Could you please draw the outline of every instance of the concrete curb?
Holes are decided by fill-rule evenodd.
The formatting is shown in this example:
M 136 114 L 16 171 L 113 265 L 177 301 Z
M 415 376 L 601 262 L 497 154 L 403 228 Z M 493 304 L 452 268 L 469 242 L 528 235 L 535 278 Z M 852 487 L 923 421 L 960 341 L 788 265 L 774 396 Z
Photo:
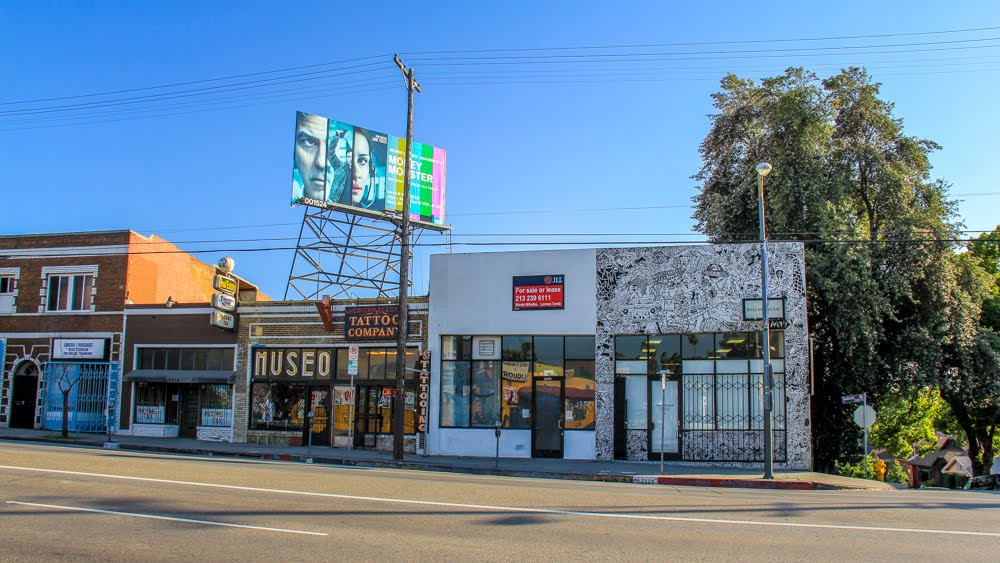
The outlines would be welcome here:
M 883 490 L 872 487 L 845 486 L 811 481 L 772 480 L 718 477 L 572 473 L 563 472 L 452 465 L 422 461 L 396 461 L 325 456 L 321 455 L 273 453 L 245 450 L 230 450 L 206 448 L 190 448 L 114 442 L 114 449 L 122 450 L 207 456 L 222 456 L 355 467 L 393 469 L 528 478 L 675 486 L 745 488 L 787 490 Z M 0 436 L 0 441 L 14 441 L 92 447 L 98 448 L 107 447 L 102 436 L 97 440 L 73 438 L 68 439 L 24 436 Z

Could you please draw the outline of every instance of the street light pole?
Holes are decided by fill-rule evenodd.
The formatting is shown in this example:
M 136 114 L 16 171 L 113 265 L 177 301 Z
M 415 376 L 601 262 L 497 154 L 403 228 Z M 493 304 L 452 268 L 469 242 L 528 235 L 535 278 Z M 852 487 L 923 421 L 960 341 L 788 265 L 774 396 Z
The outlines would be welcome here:
M 756 166 L 758 178 L 759 229 L 762 246 L 761 255 L 762 315 L 763 395 L 764 472 L 763 479 L 773 480 L 773 435 L 772 431 L 773 383 L 770 360 L 769 302 L 768 289 L 768 256 L 765 217 L 764 192 L 764 177 L 772 171 L 773 167 L 769 163 L 763 162 Z

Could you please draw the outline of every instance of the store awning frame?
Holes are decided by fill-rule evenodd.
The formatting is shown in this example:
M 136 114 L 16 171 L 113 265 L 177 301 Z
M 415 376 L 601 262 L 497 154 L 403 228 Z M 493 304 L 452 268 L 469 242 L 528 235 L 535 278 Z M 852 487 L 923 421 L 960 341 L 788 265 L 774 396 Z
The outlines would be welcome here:
M 127 382 L 146 382 L 150 383 L 157 382 L 191 384 L 234 384 L 236 371 L 217 370 L 201 370 L 195 371 L 173 370 L 157 370 L 139 369 L 127 373 L 123 379 Z

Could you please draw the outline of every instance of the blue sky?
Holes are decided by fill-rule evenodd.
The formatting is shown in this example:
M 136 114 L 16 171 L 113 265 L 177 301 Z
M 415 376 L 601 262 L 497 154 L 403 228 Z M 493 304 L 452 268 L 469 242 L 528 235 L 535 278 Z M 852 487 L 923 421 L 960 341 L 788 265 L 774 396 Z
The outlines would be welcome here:
M 173 84 L 376 56 L 356 64 L 379 63 L 336 77 L 290 85 L 109 107 L 26 114 L 0 114 L 0 187 L 4 210 L 1 234 L 126 229 L 163 236 L 189 250 L 219 250 L 198 255 L 209 263 L 228 253 L 237 259 L 237 272 L 277 299 L 283 295 L 293 252 L 286 250 L 251 252 L 245 249 L 293 247 L 303 212 L 288 205 L 294 114 L 298 109 L 401 136 L 405 133 L 406 93 L 390 55 L 400 53 L 424 87 L 416 99 L 414 138 L 448 150 L 447 222 L 454 227 L 453 241 L 663 242 L 700 239 L 692 233 L 690 199 L 695 193 L 699 143 L 708 129 L 712 94 L 727 71 L 750 77 L 774 76 L 790 65 L 802 65 L 824 76 L 852 63 L 868 67 L 911 135 L 932 139 L 944 147 L 932 156 L 935 176 L 951 182 L 967 230 L 995 229 L 1000 198 L 994 167 L 1000 119 L 995 97 L 1000 85 L 1000 3 L 850 2 L 830 4 L 789 3 L 467 2 L 349 4 L 329 2 L 4 2 L 0 6 L 0 111 L 63 107 L 107 98 L 80 98 L 16 105 L 7 103 Z M 974 32 L 828 41 L 786 41 L 792 39 L 920 33 L 991 27 Z M 429 253 L 441 250 L 422 247 L 415 260 L 416 293 L 425 292 Z M 554 48 L 650 45 L 631 49 L 550 50 Z M 558 60 L 504 59 L 511 56 L 565 55 Z M 431 56 L 423 52 L 491 50 L 491 52 Z M 597 63 L 571 56 L 619 54 Z M 507 248 L 454 246 L 456 253 Z M 633 62 L 642 53 L 657 55 L 657 62 Z M 583 234 L 577 237 L 513 236 L 531 234 Z M 427 234 L 423 243 L 443 243 L 440 235 Z M 146 91 L 112 95 L 121 98 L 165 91 Z M 550 49 L 532 52 L 502 52 L 498 49 Z M 493 57 L 474 62 L 453 57 Z M 233 84 L 236 80 L 189 86 Z

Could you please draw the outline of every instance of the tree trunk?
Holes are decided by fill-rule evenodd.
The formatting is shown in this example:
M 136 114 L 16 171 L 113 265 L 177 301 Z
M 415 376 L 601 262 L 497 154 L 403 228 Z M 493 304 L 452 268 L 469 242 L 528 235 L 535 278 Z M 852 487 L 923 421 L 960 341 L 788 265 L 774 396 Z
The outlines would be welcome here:
M 63 390 L 62 393 L 63 397 L 62 424 L 62 438 L 68 438 L 69 414 L 69 390 Z

